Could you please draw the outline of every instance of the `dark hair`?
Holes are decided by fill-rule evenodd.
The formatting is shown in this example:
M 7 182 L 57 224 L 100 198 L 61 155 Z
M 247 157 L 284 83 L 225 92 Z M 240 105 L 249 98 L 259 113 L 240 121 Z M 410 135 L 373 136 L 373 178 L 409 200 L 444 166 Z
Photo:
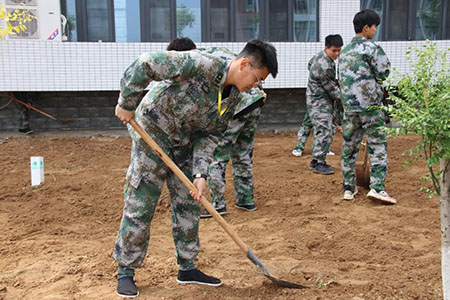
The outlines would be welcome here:
M 172 51 L 170 50 L 179 51 L 188 51 L 194 49 L 196 49 L 196 45 L 191 39 L 186 37 L 181 37 L 183 38 L 177 38 L 171 41 L 167 47 L 167 51 Z
M 278 72 L 278 64 L 277 60 L 276 49 L 273 45 L 268 42 L 259 40 L 252 40 L 247 43 L 243 49 L 236 58 L 247 57 L 251 60 L 254 67 L 260 69 L 266 66 L 273 78 L 275 78 Z
M 332 46 L 338 47 L 342 47 L 343 45 L 343 41 L 342 37 L 338 34 L 334 35 L 328 35 L 325 39 L 325 46 L 329 48 Z
M 354 18 L 353 21 L 355 33 L 361 33 L 363 29 L 364 26 L 367 25 L 370 27 L 373 25 L 377 25 L 377 27 L 380 23 L 380 18 L 378 14 L 374 11 L 372 10 L 366 9 L 357 13 Z

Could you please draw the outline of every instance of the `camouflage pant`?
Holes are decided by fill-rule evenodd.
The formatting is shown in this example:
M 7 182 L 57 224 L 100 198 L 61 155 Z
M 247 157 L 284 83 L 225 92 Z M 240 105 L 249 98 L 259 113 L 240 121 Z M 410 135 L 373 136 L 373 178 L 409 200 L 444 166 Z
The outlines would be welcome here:
M 231 156 L 233 171 L 233 175 L 236 200 L 239 204 L 247 205 L 254 204 L 253 187 L 252 154 L 253 152 L 254 138 L 257 123 L 262 108 L 257 108 L 241 119 L 231 120 L 222 140 L 219 144 L 214 153 L 214 160 L 209 169 L 209 180 L 208 182 L 212 199 L 212 203 L 216 210 L 226 207 L 226 201 L 224 197 L 226 182 L 225 178 L 226 166 Z
M 343 122 L 343 134 L 342 157 L 343 185 L 345 189 L 351 188 L 354 192 L 355 184 L 355 164 L 361 141 L 364 133 L 366 135 L 368 151 L 371 166 L 370 171 L 370 188 L 378 190 L 385 190 L 385 180 L 387 172 L 387 167 L 388 163 L 387 156 L 387 148 L 386 135 L 382 128 L 385 124 L 384 113 L 378 110 L 370 110 L 363 112 L 345 112 Z
M 180 270 L 189 270 L 195 268 L 195 259 L 199 251 L 198 238 L 199 219 L 202 206 L 189 195 L 189 191 L 183 184 L 168 168 L 161 160 L 143 141 L 133 141 L 132 147 L 131 162 L 127 172 L 124 194 L 124 206 L 122 219 L 115 246 L 113 256 L 119 266 L 119 272 L 125 268 L 132 269 L 139 267 L 145 258 L 150 236 L 150 225 L 164 181 L 166 180 L 171 199 L 172 233 L 177 253 L 177 257 Z M 190 180 L 192 180 L 192 147 L 173 147 L 163 133 L 155 128 L 150 130 L 147 126 L 147 131 Z
M 312 149 L 312 156 L 315 161 L 316 159 L 318 163 L 324 163 L 328 152 L 332 142 L 335 129 L 333 122 L 333 104 L 326 101 L 321 101 L 319 105 L 308 105 L 308 112 L 310 116 L 313 126 L 314 130 L 314 139 Z
M 296 148 L 301 151 L 303 151 L 308 138 L 313 127 L 308 111 L 306 111 L 303 121 L 298 131 L 297 136 L 297 144 Z
M 30 111 L 26 106 L 15 101 L 15 105 L 17 109 L 17 113 L 19 121 L 19 129 L 25 129 L 30 127 L 29 125 Z M 24 102 L 29 103 L 31 104 L 32 102 L 31 96 L 29 96 L 29 93 L 19 93 L 17 92 L 13 95 Z

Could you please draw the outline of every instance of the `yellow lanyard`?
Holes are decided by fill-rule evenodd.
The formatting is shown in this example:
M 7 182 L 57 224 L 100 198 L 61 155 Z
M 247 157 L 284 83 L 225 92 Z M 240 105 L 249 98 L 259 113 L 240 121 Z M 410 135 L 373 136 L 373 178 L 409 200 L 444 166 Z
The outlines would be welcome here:
M 218 112 L 220 116 L 222 116 L 226 110 L 228 108 L 226 107 L 223 109 L 221 109 L 222 94 L 219 88 L 218 97 Z

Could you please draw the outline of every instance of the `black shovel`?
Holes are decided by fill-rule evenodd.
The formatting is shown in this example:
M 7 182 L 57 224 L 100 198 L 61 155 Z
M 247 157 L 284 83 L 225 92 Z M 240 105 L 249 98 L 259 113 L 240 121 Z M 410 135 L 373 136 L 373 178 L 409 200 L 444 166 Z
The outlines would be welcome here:
M 277 278 L 276 273 L 280 273 L 266 267 L 231 228 L 222 217 L 216 211 L 206 198 L 203 195 L 200 201 L 204 207 L 221 226 L 226 232 L 246 255 L 248 259 L 256 265 L 266 277 L 276 284 L 280 286 L 292 288 L 308 288 L 305 286 Z M 130 124 L 134 129 L 155 152 L 171 170 L 183 183 L 189 190 L 197 192 L 197 189 L 194 185 L 176 165 L 164 152 L 148 134 L 133 118 L 130 122 Z
M 24 102 L 11 95 L 7 93 L 4 93 L 4 96 L 9 98 L 25 106 L 29 109 L 31 109 L 47 117 L 52 119 L 61 124 L 70 124 L 74 122 L 74 120 L 72 119 L 60 119 L 53 116 L 49 114 L 34 107 L 29 103 Z

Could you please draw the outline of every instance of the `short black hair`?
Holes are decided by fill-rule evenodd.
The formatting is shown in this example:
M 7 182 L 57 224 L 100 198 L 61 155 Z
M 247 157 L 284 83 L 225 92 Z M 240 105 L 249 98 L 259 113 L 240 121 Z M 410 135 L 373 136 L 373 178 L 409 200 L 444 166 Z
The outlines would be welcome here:
M 276 48 L 272 44 L 268 42 L 254 39 L 248 42 L 243 49 L 236 58 L 248 57 L 251 61 L 255 68 L 262 68 L 266 66 L 273 78 L 275 78 L 278 72 L 278 64 L 277 59 Z
M 356 14 L 353 20 L 353 22 L 355 33 L 361 33 L 363 29 L 364 26 L 367 25 L 370 27 L 373 25 L 377 25 L 377 27 L 380 23 L 380 18 L 378 14 L 374 11 L 369 9 L 366 9 L 361 11 Z
M 172 40 L 167 47 L 167 51 L 172 51 L 170 50 L 179 51 L 187 51 L 191 50 L 196 49 L 196 45 L 190 38 L 186 37 L 180 37 L 182 38 L 177 38 Z
M 325 41 L 325 46 L 329 48 L 332 46 L 337 47 L 342 47 L 343 45 L 343 41 L 342 37 L 338 34 L 334 35 L 330 35 L 326 36 Z

